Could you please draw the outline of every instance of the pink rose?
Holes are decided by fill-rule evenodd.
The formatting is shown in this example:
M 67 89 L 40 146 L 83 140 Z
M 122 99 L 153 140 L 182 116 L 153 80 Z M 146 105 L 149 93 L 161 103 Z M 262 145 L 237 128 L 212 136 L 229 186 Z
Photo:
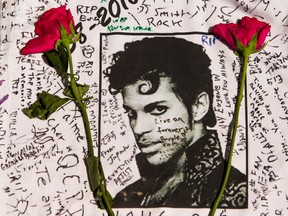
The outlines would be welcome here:
M 66 10 L 66 6 L 59 6 L 61 7 L 51 9 L 45 12 L 35 24 L 35 32 L 39 37 L 34 38 L 28 41 L 24 48 L 21 50 L 21 54 L 25 55 L 29 54 L 45 52 L 55 49 L 55 43 L 61 38 L 60 31 L 60 23 L 66 30 L 69 36 L 70 32 L 71 33 L 69 25 L 71 21 L 74 29 L 74 20 L 70 10 Z
M 264 22 L 260 21 L 255 18 L 251 18 L 246 16 L 240 20 L 238 24 L 231 23 L 225 24 L 221 24 L 215 25 L 212 29 L 212 33 L 217 36 L 227 44 L 232 50 L 237 51 L 238 49 L 235 39 L 235 38 L 239 40 L 245 48 L 246 47 L 247 47 L 251 41 L 254 35 L 257 33 L 257 43 L 254 51 L 260 50 L 261 49 L 266 38 L 270 30 L 271 26 L 268 24 Z

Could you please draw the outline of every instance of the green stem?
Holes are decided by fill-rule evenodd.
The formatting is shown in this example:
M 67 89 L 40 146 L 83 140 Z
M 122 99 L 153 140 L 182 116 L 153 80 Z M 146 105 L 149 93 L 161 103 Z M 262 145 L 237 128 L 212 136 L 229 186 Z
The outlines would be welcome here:
M 109 203 L 109 201 L 105 193 L 103 193 L 103 197 L 106 208 L 106 210 L 108 214 L 108 216 L 115 216 L 114 212 L 113 212 L 112 208 Z M 100 184 L 100 189 L 102 192 L 106 192 L 107 191 L 105 179 L 103 183 L 104 184 Z M 101 172 L 103 175 L 104 177 L 104 172 L 101 161 L 100 162 L 100 158 L 98 161 L 99 161 L 98 167 L 100 168 Z
M 91 133 L 90 124 L 88 117 L 86 106 L 85 106 L 82 101 L 85 100 L 79 96 L 77 85 L 76 84 L 72 58 L 71 52 L 69 44 L 69 41 L 63 40 L 62 43 L 65 47 L 67 50 L 69 62 L 70 72 L 70 85 L 72 93 L 72 94 L 77 102 L 78 107 L 82 115 L 84 124 L 87 141 L 88 149 L 88 157 L 90 156 L 94 156 L 94 151 L 92 137 Z M 114 216 L 114 213 L 111 206 L 110 207 L 108 199 L 105 193 L 103 193 L 103 197 L 106 208 L 106 210 L 109 216 Z M 104 192 L 107 191 L 105 182 L 102 184 L 100 184 L 100 191 Z M 104 177 L 104 174 L 101 163 L 99 158 L 97 167 L 99 167 Z
M 69 44 L 69 41 L 64 41 L 62 42 L 66 49 L 68 54 L 69 65 L 70 71 L 70 85 L 72 93 L 77 102 L 78 107 L 82 115 L 84 124 L 87 142 L 88 148 L 88 155 L 90 156 L 94 156 L 94 151 L 92 137 L 91 133 L 90 124 L 88 117 L 86 106 L 83 104 L 82 99 L 83 98 L 80 98 L 75 80 L 75 76 L 73 66 L 73 64 L 71 52 Z
M 106 204 L 110 203 L 109 202 L 108 199 L 106 195 L 103 195 L 103 198 L 106 205 L 106 210 L 108 214 L 108 216 L 115 216 L 114 212 L 113 211 L 111 206 Z M 106 187 L 102 184 L 100 186 L 100 190 L 102 191 L 106 191 Z
M 213 204 L 213 205 L 209 214 L 209 216 L 214 216 L 220 202 L 222 198 L 222 196 L 225 190 L 229 177 L 231 169 L 232 164 L 232 160 L 234 145 L 235 145 L 236 135 L 240 110 L 241 103 L 243 96 L 244 89 L 248 64 L 249 52 L 244 52 L 242 53 L 243 61 L 243 70 L 241 75 L 240 73 L 240 76 L 241 80 L 236 102 L 234 116 L 234 121 L 232 131 L 232 138 L 228 157 L 227 162 L 227 166 L 223 182 L 222 183 L 221 187 L 216 199 Z

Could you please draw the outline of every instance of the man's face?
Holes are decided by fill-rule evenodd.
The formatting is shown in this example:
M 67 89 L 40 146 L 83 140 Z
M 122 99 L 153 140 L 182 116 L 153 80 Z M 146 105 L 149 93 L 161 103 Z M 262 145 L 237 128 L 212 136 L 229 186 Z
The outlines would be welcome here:
M 176 96 L 172 89 L 171 79 L 167 77 L 161 77 L 159 87 L 155 93 L 151 94 L 143 94 L 139 93 L 139 85 L 146 83 L 147 85 L 147 81 L 138 81 L 134 84 L 128 85 L 123 89 L 123 95 L 124 105 L 123 105 L 127 112 L 130 120 L 130 124 L 134 133 L 137 143 L 142 152 L 146 157 L 149 163 L 155 165 L 159 165 L 165 163 L 176 155 L 180 156 L 187 145 L 189 145 L 193 137 L 193 131 L 189 123 L 189 116 L 186 107 L 177 95 Z

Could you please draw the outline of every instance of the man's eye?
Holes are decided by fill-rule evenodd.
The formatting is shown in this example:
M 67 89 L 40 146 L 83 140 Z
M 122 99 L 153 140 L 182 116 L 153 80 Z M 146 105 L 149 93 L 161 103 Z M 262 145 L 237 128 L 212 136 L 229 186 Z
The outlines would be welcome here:
M 158 106 L 154 108 L 150 113 L 154 115 L 160 115 L 164 114 L 167 110 L 168 108 L 165 106 Z

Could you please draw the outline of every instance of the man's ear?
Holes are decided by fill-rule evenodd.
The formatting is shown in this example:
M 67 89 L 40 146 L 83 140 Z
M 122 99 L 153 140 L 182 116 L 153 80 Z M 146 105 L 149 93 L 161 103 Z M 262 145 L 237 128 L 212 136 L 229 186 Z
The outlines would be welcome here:
M 209 99 L 209 95 L 205 92 L 203 92 L 199 94 L 196 99 L 192 106 L 192 112 L 193 120 L 196 121 L 201 121 L 203 118 L 207 113 L 209 109 L 210 100 Z

